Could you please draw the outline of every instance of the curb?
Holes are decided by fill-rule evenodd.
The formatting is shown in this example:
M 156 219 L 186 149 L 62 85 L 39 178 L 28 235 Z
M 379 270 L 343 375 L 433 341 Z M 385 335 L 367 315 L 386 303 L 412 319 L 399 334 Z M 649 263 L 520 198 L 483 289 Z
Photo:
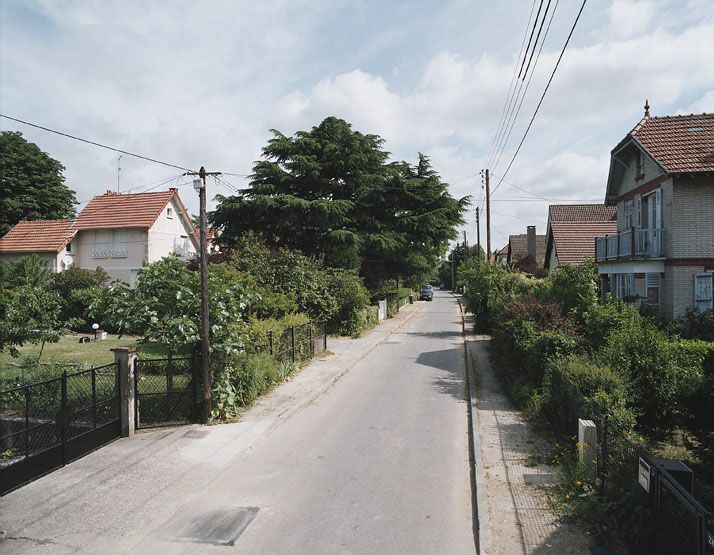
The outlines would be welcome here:
M 476 492 L 472 491 L 474 518 L 474 531 L 478 538 L 477 545 L 477 553 L 489 553 L 491 544 L 491 537 L 489 517 L 486 495 L 486 481 L 485 470 L 482 463 L 478 421 L 478 410 L 476 404 L 476 378 L 475 369 L 468 349 L 465 314 L 460 298 L 452 293 L 459 305 L 462 321 L 462 330 L 464 350 L 466 362 L 466 383 L 469 394 L 469 429 L 470 435 L 469 440 L 472 463 L 472 484 Z

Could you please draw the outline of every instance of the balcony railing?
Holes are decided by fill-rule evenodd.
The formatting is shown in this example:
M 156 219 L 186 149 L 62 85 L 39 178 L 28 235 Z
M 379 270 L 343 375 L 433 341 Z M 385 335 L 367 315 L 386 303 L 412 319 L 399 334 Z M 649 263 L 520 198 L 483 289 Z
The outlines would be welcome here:
M 663 255 L 664 232 L 663 228 L 637 230 L 633 229 L 596 238 L 596 261 L 603 261 L 627 258 L 648 258 L 659 257 Z

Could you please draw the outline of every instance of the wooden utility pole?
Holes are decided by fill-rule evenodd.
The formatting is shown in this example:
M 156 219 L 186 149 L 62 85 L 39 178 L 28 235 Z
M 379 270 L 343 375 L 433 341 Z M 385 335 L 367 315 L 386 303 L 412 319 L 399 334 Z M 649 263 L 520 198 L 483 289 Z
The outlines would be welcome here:
M 481 256 L 481 251 L 480 228 L 480 208 L 476 206 L 476 213 L 477 247 L 477 256 L 480 260 Z
M 208 423 L 212 409 L 212 397 L 211 393 L 212 383 L 212 377 L 210 359 L 209 306 L 208 287 L 207 231 L 206 202 L 206 175 L 221 175 L 221 172 L 207 172 L 202 165 L 198 173 L 188 171 L 186 175 L 198 175 L 199 179 L 194 180 L 194 187 L 199 193 L 200 212 L 199 235 L 200 270 L 201 284 L 201 365 L 203 386 L 202 391 L 203 408 L 202 417 L 203 423 Z
M 486 256 L 486 260 L 490 262 L 491 260 L 491 239 L 490 216 L 490 188 L 489 173 L 489 169 L 485 169 L 486 207 L 486 231 L 487 239 Z
M 463 232 L 464 242 L 464 262 L 465 264 L 468 260 L 468 252 L 467 237 L 465 229 Z

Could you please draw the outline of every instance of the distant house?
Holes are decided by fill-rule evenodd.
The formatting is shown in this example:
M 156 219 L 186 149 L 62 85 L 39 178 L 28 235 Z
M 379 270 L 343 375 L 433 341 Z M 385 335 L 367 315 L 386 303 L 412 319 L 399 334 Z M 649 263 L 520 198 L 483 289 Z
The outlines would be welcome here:
M 510 235 L 509 237 L 507 261 L 508 265 L 512 266 L 529 258 L 536 267 L 543 268 L 545 256 L 546 235 L 536 235 L 536 230 L 535 226 L 527 226 L 527 234 Z
M 601 204 L 551 205 L 549 208 L 548 225 L 546 234 L 545 269 L 551 271 L 561 264 L 582 265 L 587 259 L 595 260 L 595 237 L 617 233 L 616 207 Z
M 74 255 L 72 241 L 76 235 L 76 231 L 73 226 L 73 220 L 48 220 L 44 221 L 23 221 L 14 226 L 0 241 L 0 261 L 8 261 L 35 254 L 44 261 L 53 272 L 60 272 L 65 270 L 74 263 Z
M 196 255 L 198 248 L 197 232 L 175 188 L 168 191 L 131 194 L 120 194 L 109 191 L 92 199 L 73 221 L 62 220 L 35 222 L 21 222 L 0 240 L 0 260 L 35 253 L 46 259 L 54 272 L 62 271 L 73 265 L 87 269 L 103 268 L 111 278 L 133 285 L 139 270 L 144 262 L 153 262 L 174 252 L 186 260 Z
M 508 253 L 509 243 L 499 249 L 495 250 L 493 254 L 495 263 L 505 266 L 508 264 Z
M 688 308 L 712 309 L 714 301 L 714 114 L 655 117 L 649 115 L 649 106 L 645 106 L 645 116 L 612 150 L 605 203 L 617 208 L 618 232 L 597 239 L 596 256 L 603 287 L 615 297 L 654 307 L 663 316 L 670 319 L 682 318 Z

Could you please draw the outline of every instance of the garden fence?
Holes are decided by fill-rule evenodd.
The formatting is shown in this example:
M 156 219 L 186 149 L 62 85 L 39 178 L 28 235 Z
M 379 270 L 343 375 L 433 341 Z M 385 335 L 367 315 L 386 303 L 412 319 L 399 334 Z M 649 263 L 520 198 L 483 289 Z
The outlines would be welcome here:
M 607 413 L 585 397 L 576 385 L 560 374 L 552 373 L 549 383 L 551 399 L 559 399 L 559 405 L 552 408 L 549 418 L 559 433 L 569 436 L 577 436 L 579 419 L 593 421 L 597 428 L 597 476 L 595 485 L 597 494 L 615 506 L 620 506 L 631 515 L 637 513 L 639 517 L 637 532 L 627 539 L 639 551 L 653 553 L 677 553 L 698 555 L 711 554 L 711 549 L 714 545 L 714 532 L 712 516 L 694 497 L 692 487 L 688 492 L 654 454 L 646 442 L 611 414 Z M 647 492 L 643 487 L 638 475 L 641 459 L 652 468 Z M 629 499 L 633 506 L 626 507 L 622 505 L 625 499 Z M 676 550 L 671 550 L 671 546 L 677 546 Z

